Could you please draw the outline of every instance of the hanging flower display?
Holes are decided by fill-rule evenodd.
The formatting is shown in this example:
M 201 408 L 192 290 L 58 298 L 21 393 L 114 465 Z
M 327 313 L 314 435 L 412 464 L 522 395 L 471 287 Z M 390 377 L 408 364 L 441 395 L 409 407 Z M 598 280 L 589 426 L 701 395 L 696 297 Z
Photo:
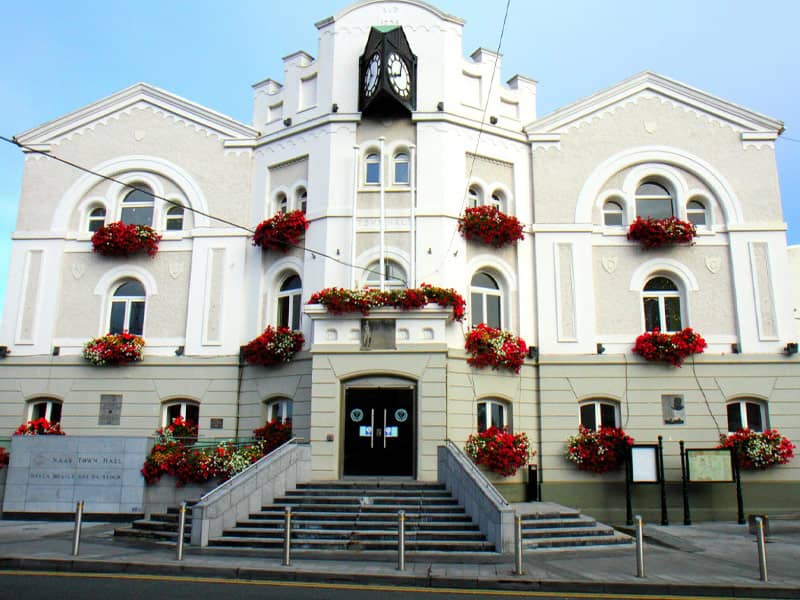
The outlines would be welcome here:
M 84 345 L 82 356 L 95 366 L 121 366 L 128 363 L 142 360 L 142 353 L 145 343 L 142 337 L 125 332 L 118 334 L 109 334 L 91 340 Z
M 353 290 L 340 288 L 326 288 L 313 294 L 307 304 L 322 304 L 330 313 L 338 314 L 359 312 L 366 316 L 372 309 L 386 307 L 397 308 L 403 310 L 419 309 L 430 303 L 452 308 L 453 318 L 459 322 L 464 318 L 466 305 L 463 297 L 451 288 L 441 288 L 422 283 L 419 288 L 412 288 L 400 290 L 390 290 L 382 291 L 370 288 Z
M 628 447 L 633 445 L 634 440 L 620 428 L 601 427 L 596 432 L 579 425 L 579 434 L 569 437 L 567 443 L 566 458 L 577 465 L 579 469 L 601 474 L 617 469 L 624 463 Z
M 302 347 L 305 341 L 302 332 L 292 330 L 287 327 L 279 327 L 275 328 L 269 325 L 261 335 L 242 347 L 242 356 L 248 363 L 257 365 L 270 366 L 289 362 Z
M 10 455 L 4 447 L 0 447 L 0 470 L 3 467 L 8 465 L 10 460 Z
M 732 448 L 739 467 L 743 469 L 765 469 L 773 465 L 788 463 L 794 455 L 793 451 L 796 447 L 788 438 L 784 437 L 775 429 L 769 429 L 762 432 L 758 432 L 747 429 L 741 429 L 729 435 L 721 434 L 719 448 Z
M 646 249 L 658 248 L 662 246 L 686 243 L 691 243 L 696 234 L 695 224 L 672 217 L 664 219 L 645 218 L 637 217 L 629 227 L 627 238 L 638 242 Z
M 491 427 L 477 434 L 472 434 L 468 437 L 465 447 L 465 451 L 476 464 L 485 466 L 491 471 L 505 477 L 514 475 L 518 469 L 527 464 L 530 457 L 536 453 L 530 450 L 530 444 L 526 433 L 512 434 L 505 429 Z
M 465 349 L 471 356 L 466 360 L 470 365 L 479 368 L 491 367 L 495 369 L 503 368 L 518 373 L 524 361 L 527 350 L 527 346 L 524 340 L 507 331 L 496 329 L 480 323 L 466 335 Z
M 197 431 L 194 427 L 194 438 L 185 439 L 175 434 L 194 425 L 188 421 L 180 421 L 176 417 L 171 426 L 156 431 L 156 442 L 140 471 L 148 484 L 157 483 L 163 475 L 171 475 L 176 479 L 176 488 L 189 483 L 203 483 L 213 479 L 224 481 L 243 470 L 287 441 L 291 438 L 291 423 L 277 420 L 268 423 L 262 428 L 254 430 L 254 442 L 243 444 L 224 442 L 212 447 L 198 448 L 193 447 Z
M 65 435 L 65 433 L 61 430 L 60 423 L 51 423 L 43 417 L 35 420 L 30 420 L 26 423 L 21 424 L 14 433 L 14 435 L 22 435 L 26 436 L 41 435 Z
M 680 367 L 685 359 L 690 355 L 702 353 L 707 346 L 707 343 L 702 336 L 690 328 L 686 328 L 679 332 L 672 334 L 663 333 L 656 327 L 653 331 L 645 333 L 637 337 L 632 351 L 651 362 L 667 362 L 673 366 Z
M 471 208 L 467 208 L 458 220 L 458 230 L 466 240 L 479 240 L 485 244 L 500 248 L 509 244 L 514 244 L 519 240 L 524 239 L 523 228 L 519 221 L 515 217 L 504 214 L 496 206 L 489 205 Z
M 129 256 L 144 251 L 152 258 L 156 255 L 161 237 L 154 229 L 146 225 L 126 224 L 120 221 L 111 223 L 101 227 L 95 231 L 91 239 L 93 251 L 105 256 Z
M 310 225 L 301 209 L 284 213 L 278 212 L 272 217 L 264 221 L 257 226 L 253 239 L 253 245 L 261 247 L 264 251 L 273 250 L 278 250 L 285 253 L 295 246 L 304 235 Z

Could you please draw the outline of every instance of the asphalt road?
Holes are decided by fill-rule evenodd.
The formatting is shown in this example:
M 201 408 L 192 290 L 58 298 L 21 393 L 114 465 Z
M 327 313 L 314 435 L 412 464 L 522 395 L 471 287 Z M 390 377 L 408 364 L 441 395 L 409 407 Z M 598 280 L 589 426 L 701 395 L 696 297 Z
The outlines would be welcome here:
M 161 600 L 197 600 L 202 598 L 256 600 L 396 600 L 416 598 L 434 598 L 438 600 L 460 600 L 534 598 L 542 600 L 587 600 L 595 598 L 628 600 L 641 599 L 640 595 L 608 594 L 567 593 L 556 595 L 539 592 L 524 592 L 477 590 L 452 590 L 425 588 L 312 583 L 229 580 L 205 578 L 129 575 L 0 571 L 0 599 L 48 599 Z M 688 596 L 648 596 L 649 600 L 688 598 Z

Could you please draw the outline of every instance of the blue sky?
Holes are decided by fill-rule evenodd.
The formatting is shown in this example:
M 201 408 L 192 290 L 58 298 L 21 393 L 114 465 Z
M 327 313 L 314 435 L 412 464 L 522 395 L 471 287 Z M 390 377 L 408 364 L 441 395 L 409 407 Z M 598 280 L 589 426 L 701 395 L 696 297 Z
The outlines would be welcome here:
M 0 135 L 9 137 L 58 117 L 142 80 L 248 123 L 251 117 L 251 84 L 269 77 L 282 80 L 282 57 L 302 48 L 316 57 L 317 42 L 315 22 L 332 15 L 349 3 L 345 1 L 183 0 L 80 0 L 73 2 L 32 0 L 4 3 L 4 33 L 0 40 Z M 789 243 L 800 243 L 800 37 L 795 29 L 800 21 L 800 3 L 795 0 L 673 0 L 669 3 L 634 0 L 534 0 L 513 0 L 503 43 L 503 81 L 518 73 L 539 80 L 538 107 L 540 116 L 644 70 L 655 71 L 785 122 L 786 134 L 775 143 Z M 10 250 L 23 167 L 21 152 L 0 142 L 0 303 L 4 302 Z M 506 0 L 442 0 L 433 4 L 466 20 L 463 54 L 468 55 L 479 46 L 496 49 Z

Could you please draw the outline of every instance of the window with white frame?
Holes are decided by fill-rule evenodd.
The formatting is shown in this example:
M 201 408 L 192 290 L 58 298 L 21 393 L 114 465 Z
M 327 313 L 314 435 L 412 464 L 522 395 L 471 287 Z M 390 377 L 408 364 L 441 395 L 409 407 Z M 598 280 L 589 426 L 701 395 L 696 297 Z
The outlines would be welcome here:
M 624 215 L 624 211 L 621 203 L 617 200 L 607 200 L 603 206 L 603 224 L 608 227 L 620 227 L 623 225 Z
M 662 276 L 657 276 L 650 279 L 643 288 L 643 307 L 646 331 L 652 331 L 657 328 L 663 332 L 676 332 L 682 329 L 681 295 L 678 286 L 669 278 Z
M 294 330 L 300 330 L 301 312 L 302 280 L 297 274 L 292 274 L 284 280 L 280 287 L 277 297 L 277 325 L 280 327 L 288 327 Z
M 62 401 L 50 398 L 37 398 L 30 400 L 27 404 L 27 420 L 35 420 L 43 418 L 52 424 L 60 423 L 62 412 Z
M 754 399 L 748 398 L 729 402 L 726 407 L 727 411 L 727 427 L 729 433 L 733 433 L 740 429 L 749 429 L 756 432 L 763 432 L 767 427 L 767 416 L 766 403 Z
M 154 196 L 149 186 L 141 183 L 132 184 L 135 188 L 125 196 L 122 202 L 121 221 L 127 224 L 144 225 L 151 226 L 153 221 L 154 203 Z
M 305 214 L 307 211 L 307 191 L 305 187 L 299 187 L 296 192 L 295 204 L 295 208 L 302 211 Z
M 393 260 L 385 258 L 383 270 L 381 270 L 379 261 L 375 261 L 368 266 L 365 273 L 365 287 L 376 288 L 380 288 L 381 273 L 383 273 L 385 289 L 404 289 L 408 287 L 407 276 L 405 269 L 400 264 Z
M 593 399 L 580 403 L 579 410 L 580 424 L 587 429 L 594 431 L 601 427 L 609 427 L 616 428 L 620 426 L 619 415 L 619 405 L 614 401 L 602 399 Z
M 288 211 L 288 199 L 286 194 L 280 191 L 275 197 L 276 212 L 279 212 L 285 215 Z
M 285 423 L 292 420 L 292 413 L 293 403 L 291 399 L 287 398 L 279 398 L 275 399 L 271 399 L 264 402 L 265 408 L 266 420 L 267 422 L 278 421 L 282 423 Z
M 511 432 L 511 424 L 510 405 L 502 400 L 494 399 L 482 399 L 477 404 L 477 431 L 482 432 L 491 427 L 496 427 L 501 429 L 506 428 Z
M 471 324 L 475 326 L 482 323 L 494 328 L 502 328 L 502 292 L 496 280 L 486 272 L 478 272 L 472 277 L 470 289 L 471 311 Z
M 645 218 L 664 219 L 674 216 L 674 207 L 672 194 L 667 189 L 664 185 L 651 181 L 642 183 L 638 188 L 636 192 L 636 206 L 637 216 Z
M 487 204 L 496 208 L 501 212 L 505 212 L 506 208 L 505 195 L 500 190 L 493 191 Z
M 91 209 L 88 215 L 88 222 L 87 227 L 89 232 L 94 232 L 96 231 L 105 225 L 106 211 L 105 207 L 97 207 L 92 209 Z
M 199 404 L 194 401 L 186 399 L 180 399 L 167 402 L 163 405 L 162 420 L 162 427 L 171 424 L 176 418 L 180 417 L 187 421 L 189 421 L 197 427 L 199 423 Z
M 365 160 L 365 184 L 372 185 L 376 185 L 380 184 L 381 173 L 380 154 L 374 152 L 367 154 Z
M 705 206 L 701 201 L 693 199 L 688 202 L 686 208 L 688 222 L 689 221 L 697 227 L 706 227 L 708 223 L 707 211 Z
M 469 208 L 476 208 L 482 204 L 482 192 L 480 188 L 476 185 L 471 185 L 468 190 L 468 198 Z
M 133 280 L 128 280 L 117 287 L 112 296 L 109 323 L 109 333 L 121 333 L 125 331 L 135 335 L 142 335 L 145 313 L 146 296 L 144 287 L 140 282 Z
M 172 206 L 167 210 L 165 222 L 166 230 L 171 231 L 179 231 L 183 229 L 184 219 L 184 206 Z
M 395 154 L 393 162 L 393 183 L 397 185 L 408 185 L 410 182 L 409 159 L 409 154 L 405 152 L 400 152 Z

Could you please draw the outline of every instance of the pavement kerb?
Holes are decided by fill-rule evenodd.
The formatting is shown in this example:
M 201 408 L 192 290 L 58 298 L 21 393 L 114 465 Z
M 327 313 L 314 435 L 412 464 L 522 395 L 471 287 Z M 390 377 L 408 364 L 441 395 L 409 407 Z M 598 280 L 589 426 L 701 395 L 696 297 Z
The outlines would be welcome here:
M 343 573 L 309 570 L 298 567 L 262 568 L 246 567 L 236 568 L 188 563 L 149 563 L 31 557 L 0 557 L 0 570 L 43 571 L 85 573 L 194 577 L 259 581 L 283 581 L 363 585 L 410 586 L 416 587 L 550 592 L 557 593 L 568 592 L 618 594 L 710 596 L 737 598 L 800 598 L 800 588 L 772 585 L 749 586 L 737 585 L 681 584 L 617 582 L 599 582 L 533 579 L 525 576 L 486 578 L 424 575 L 409 573 Z

